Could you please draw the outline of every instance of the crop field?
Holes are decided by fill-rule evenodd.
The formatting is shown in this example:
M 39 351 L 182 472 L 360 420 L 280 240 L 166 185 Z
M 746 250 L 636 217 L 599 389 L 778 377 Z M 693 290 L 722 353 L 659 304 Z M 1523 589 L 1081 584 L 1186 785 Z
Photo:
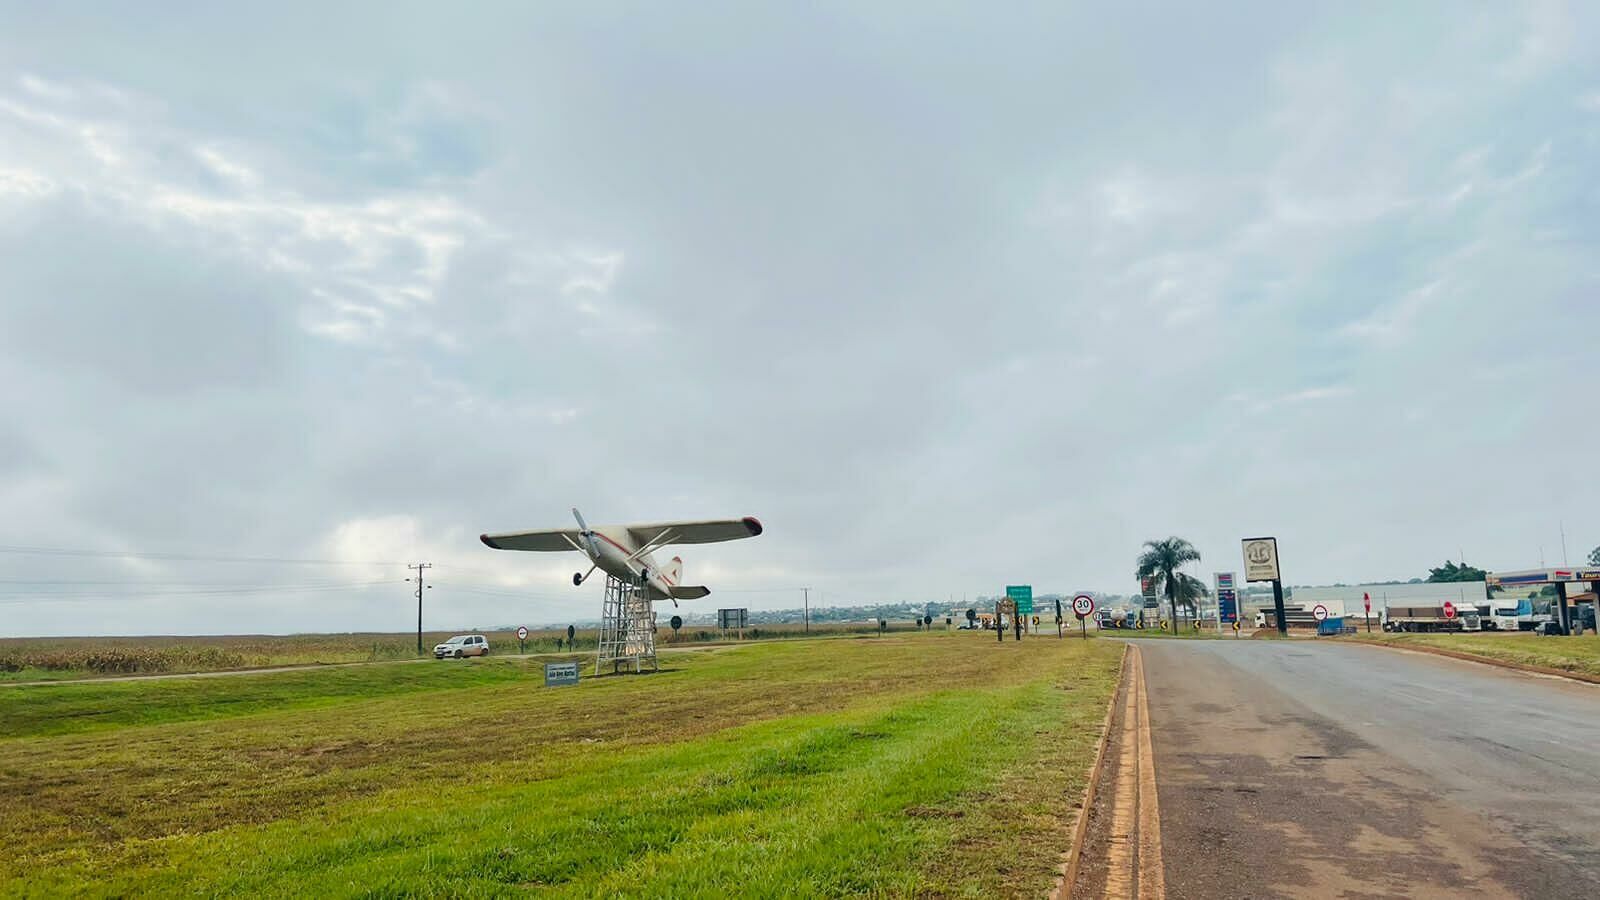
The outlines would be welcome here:
M 1425 646 L 1528 665 L 1539 666 L 1600 677 L 1600 639 L 1592 634 L 1574 637 L 1542 637 L 1529 633 L 1403 634 L 1376 632 L 1371 635 L 1360 634 L 1360 639 L 1403 646 Z
M 95 677 L 223 671 L 252 668 L 349 663 L 417 658 L 415 633 L 350 633 L 346 634 L 105 637 L 0 638 L 0 683 L 71 679 Z M 457 633 L 485 633 L 495 653 L 515 653 L 522 648 L 513 631 L 486 629 L 424 632 L 425 650 Z M 676 633 L 664 624 L 657 632 L 661 646 L 719 642 L 726 639 L 718 628 L 688 624 Z M 554 652 L 565 648 L 565 629 L 532 630 L 525 645 L 529 653 Z M 756 625 L 743 633 L 746 640 L 807 637 L 802 625 L 786 624 Z M 876 633 L 876 625 L 864 623 L 812 624 L 809 637 Z M 594 649 L 598 637 L 594 629 L 578 629 L 575 634 L 575 649 Z M 917 632 L 908 622 L 891 623 L 890 633 Z
M 0 895 L 262 895 L 407 896 L 543 892 L 564 895 L 1037 895 L 1048 891 L 1064 851 L 1117 671 L 1121 642 L 1043 638 L 1000 644 L 975 633 L 759 642 L 664 653 L 661 674 L 588 678 L 576 687 L 544 688 L 539 659 L 402 662 L 239 676 L 0 687 Z

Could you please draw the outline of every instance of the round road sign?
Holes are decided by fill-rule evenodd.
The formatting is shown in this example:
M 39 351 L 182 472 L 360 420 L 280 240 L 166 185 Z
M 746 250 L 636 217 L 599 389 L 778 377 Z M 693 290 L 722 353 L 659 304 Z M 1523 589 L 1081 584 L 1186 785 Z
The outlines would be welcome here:
M 1072 609 L 1075 615 L 1081 619 L 1086 617 L 1092 613 L 1095 607 L 1094 601 L 1092 597 L 1086 594 L 1079 594 L 1074 597 L 1072 601 Z
M 529 632 L 526 626 L 519 626 L 516 631 L 516 634 L 519 640 L 526 640 Z
M 1312 610 L 1314 618 L 1319 622 L 1326 620 L 1329 616 L 1329 612 L 1326 606 L 1322 604 L 1317 604 Z
M 1447 600 L 1443 605 L 1443 612 L 1446 619 L 1454 619 L 1457 613 L 1455 605 Z

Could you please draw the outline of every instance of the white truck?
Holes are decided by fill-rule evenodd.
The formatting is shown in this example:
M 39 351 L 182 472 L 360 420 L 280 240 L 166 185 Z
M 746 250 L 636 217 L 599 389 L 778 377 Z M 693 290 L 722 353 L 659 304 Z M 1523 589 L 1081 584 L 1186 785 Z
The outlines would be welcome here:
M 1529 631 L 1537 629 L 1540 623 L 1554 619 L 1550 613 L 1534 613 L 1533 602 L 1530 598 L 1496 597 L 1491 601 L 1491 612 L 1484 626 L 1488 629 L 1503 631 Z

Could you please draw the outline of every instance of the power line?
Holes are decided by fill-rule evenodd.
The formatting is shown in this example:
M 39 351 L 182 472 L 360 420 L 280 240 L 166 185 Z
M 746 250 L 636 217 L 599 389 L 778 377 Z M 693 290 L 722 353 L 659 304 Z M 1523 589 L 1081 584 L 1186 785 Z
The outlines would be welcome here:
M 99 602 L 141 600 L 159 600 L 172 597 L 246 596 L 264 594 L 293 593 L 310 593 L 345 590 L 395 584 L 390 580 L 330 585 L 286 586 L 281 585 L 190 591 L 164 591 L 157 593 L 107 592 L 59 593 L 0 600 L 0 604 L 13 605 L 36 603 L 41 604 L 70 602 Z
M 151 582 L 133 581 L 101 582 L 28 582 L 0 583 L 0 594 L 34 594 L 45 596 L 85 593 L 93 594 L 139 592 L 196 593 L 229 592 L 242 589 L 251 590 L 282 588 L 336 588 L 391 583 L 389 579 L 366 581 L 325 581 L 262 585 L 258 582 Z
M 121 558 L 169 561 L 275 564 L 332 565 L 390 566 L 399 565 L 398 561 L 304 559 L 273 557 L 248 557 L 184 554 L 150 553 L 127 551 L 109 551 L 63 548 L 0 545 L 0 553 L 20 555 L 58 556 L 96 558 Z

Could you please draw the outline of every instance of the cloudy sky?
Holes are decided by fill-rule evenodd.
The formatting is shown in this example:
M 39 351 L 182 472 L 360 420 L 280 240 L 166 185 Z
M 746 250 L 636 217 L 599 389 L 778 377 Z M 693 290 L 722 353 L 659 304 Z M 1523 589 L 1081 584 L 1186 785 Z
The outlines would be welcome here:
M 1600 8 L 1588 3 L 1407 4 L 1401 17 L 1347 4 L 1209 4 L 1191 13 L 1140 4 L 811 4 L 757 12 L 748 4 L 315 4 L 280 12 L 235 4 L 2 4 L 0 26 L 0 634 L 406 629 L 415 621 L 404 562 L 431 560 L 430 627 L 594 617 L 601 587 L 571 588 L 576 558 L 491 552 L 478 532 L 567 525 L 574 504 L 594 523 L 756 514 L 768 530 L 755 541 L 685 549 L 687 577 L 714 589 L 701 605 L 797 606 L 801 584 L 826 605 L 996 593 L 1005 584 L 1128 592 L 1141 541 L 1178 533 L 1205 554 L 1197 573 L 1239 568 L 1239 537 L 1275 533 L 1291 583 L 1409 578 L 1460 554 L 1492 570 L 1560 561 L 1562 524 L 1573 561 L 1600 542 L 1600 402 Z

